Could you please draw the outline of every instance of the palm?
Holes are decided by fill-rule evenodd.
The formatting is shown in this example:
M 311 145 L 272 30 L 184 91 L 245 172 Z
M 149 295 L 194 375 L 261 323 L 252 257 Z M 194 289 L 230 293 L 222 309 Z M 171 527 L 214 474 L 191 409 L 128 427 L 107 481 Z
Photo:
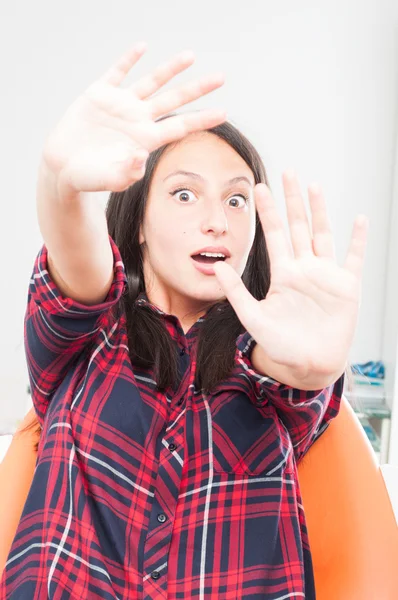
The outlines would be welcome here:
M 269 291 L 265 299 L 258 301 L 252 297 L 241 280 L 229 265 L 222 263 L 215 266 L 216 274 L 227 296 L 244 326 L 274 362 L 295 368 L 325 372 L 337 367 L 346 361 L 355 330 L 360 299 L 361 274 L 366 238 L 366 226 L 359 218 L 355 224 L 350 248 L 344 268 L 335 262 L 333 240 L 327 220 L 325 205 L 320 193 L 309 192 L 312 211 L 312 236 L 296 180 L 284 176 L 284 183 L 293 251 L 289 246 L 274 202 L 266 186 L 259 184 L 255 189 L 257 206 L 265 234 L 271 265 L 271 283 Z
M 138 44 L 123 56 L 101 77 L 91 85 L 68 109 L 47 140 L 44 151 L 44 158 L 51 170 L 57 175 L 66 168 L 68 184 L 77 191 L 122 191 L 142 176 L 142 169 L 136 166 L 140 159 L 145 160 L 152 151 L 167 143 L 179 140 L 189 133 L 213 127 L 226 120 L 224 111 L 210 109 L 176 115 L 162 121 L 161 117 L 211 92 L 223 84 L 223 75 L 216 74 L 158 93 L 161 88 L 194 62 L 193 53 L 183 52 L 124 89 L 121 85 L 131 69 L 138 61 L 146 48 Z M 138 169 L 139 178 L 133 169 Z
M 287 261 L 274 272 L 271 286 L 266 298 L 259 302 L 259 313 L 265 326 L 258 330 L 256 341 L 271 353 L 271 358 L 276 362 L 297 366 L 303 362 L 320 371 L 337 357 L 330 356 L 335 347 L 333 340 L 338 341 L 339 354 L 343 348 L 348 352 L 355 323 L 358 299 L 358 282 L 351 274 L 330 261 L 315 257 L 293 261 Z M 326 346 L 323 340 L 328 340 Z

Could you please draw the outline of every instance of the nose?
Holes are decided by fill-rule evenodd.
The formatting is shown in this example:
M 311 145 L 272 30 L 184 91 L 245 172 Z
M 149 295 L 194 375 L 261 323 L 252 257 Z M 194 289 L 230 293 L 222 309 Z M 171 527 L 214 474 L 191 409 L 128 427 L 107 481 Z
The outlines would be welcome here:
M 219 203 L 208 203 L 212 204 L 206 208 L 206 212 L 203 218 L 202 223 L 202 232 L 207 233 L 212 232 L 217 235 L 221 235 L 223 233 L 228 231 L 228 223 L 227 216 L 224 209 L 223 205 Z

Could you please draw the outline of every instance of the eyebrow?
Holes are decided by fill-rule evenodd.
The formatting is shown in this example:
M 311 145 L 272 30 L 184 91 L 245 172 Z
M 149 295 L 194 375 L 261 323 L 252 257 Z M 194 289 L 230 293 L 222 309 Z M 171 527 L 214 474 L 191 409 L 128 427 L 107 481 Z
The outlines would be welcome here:
M 205 179 L 200 175 L 196 173 L 182 170 L 178 170 L 168 175 L 163 181 L 165 181 L 171 177 L 177 175 L 182 175 L 190 177 L 201 181 L 205 181 Z M 231 179 L 226 182 L 226 184 L 235 184 L 241 181 L 245 181 L 251 186 L 254 184 L 247 177 L 243 176 L 239 176 Z

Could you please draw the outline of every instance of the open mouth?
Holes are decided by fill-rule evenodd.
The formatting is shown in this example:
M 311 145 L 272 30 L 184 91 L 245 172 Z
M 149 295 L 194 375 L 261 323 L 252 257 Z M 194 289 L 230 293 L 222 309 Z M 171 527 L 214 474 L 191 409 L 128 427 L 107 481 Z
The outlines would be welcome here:
M 197 262 L 207 264 L 213 264 L 218 261 L 224 261 L 227 259 L 224 257 L 212 257 L 206 256 L 199 254 L 191 256 L 193 257 L 191 258 Z

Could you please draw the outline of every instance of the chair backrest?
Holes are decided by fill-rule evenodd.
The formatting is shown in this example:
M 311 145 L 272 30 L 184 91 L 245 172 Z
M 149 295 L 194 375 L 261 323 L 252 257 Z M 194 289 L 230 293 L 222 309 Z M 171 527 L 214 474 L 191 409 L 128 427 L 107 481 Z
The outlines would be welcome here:
M 34 446 L 39 440 L 39 435 L 35 427 L 21 433 L 18 431 L 31 423 L 35 420 L 35 413 L 33 407 L 25 416 L 13 438 L 0 465 L 0 578 L 11 547 L 31 484 L 35 467 L 37 454 Z
M 390 499 L 380 469 L 369 441 L 349 402 L 343 397 L 339 414 L 330 424 L 328 428 L 311 448 L 299 464 L 298 471 L 314 566 L 317 596 L 318 600 L 398 600 L 398 528 Z
M 298 465 L 299 478 L 309 535 L 314 568 L 317 600 L 396 600 L 398 596 L 398 530 L 388 494 L 371 446 L 359 422 L 347 400 L 343 398 L 339 414 Z M 35 444 L 39 436 L 33 429 L 27 432 L 16 433 L 0 466 L 0 576 L 7 558 L 30 487 L 36 462 Z M 31 422 L 35 415 L 31 408 L 20 428 Z

